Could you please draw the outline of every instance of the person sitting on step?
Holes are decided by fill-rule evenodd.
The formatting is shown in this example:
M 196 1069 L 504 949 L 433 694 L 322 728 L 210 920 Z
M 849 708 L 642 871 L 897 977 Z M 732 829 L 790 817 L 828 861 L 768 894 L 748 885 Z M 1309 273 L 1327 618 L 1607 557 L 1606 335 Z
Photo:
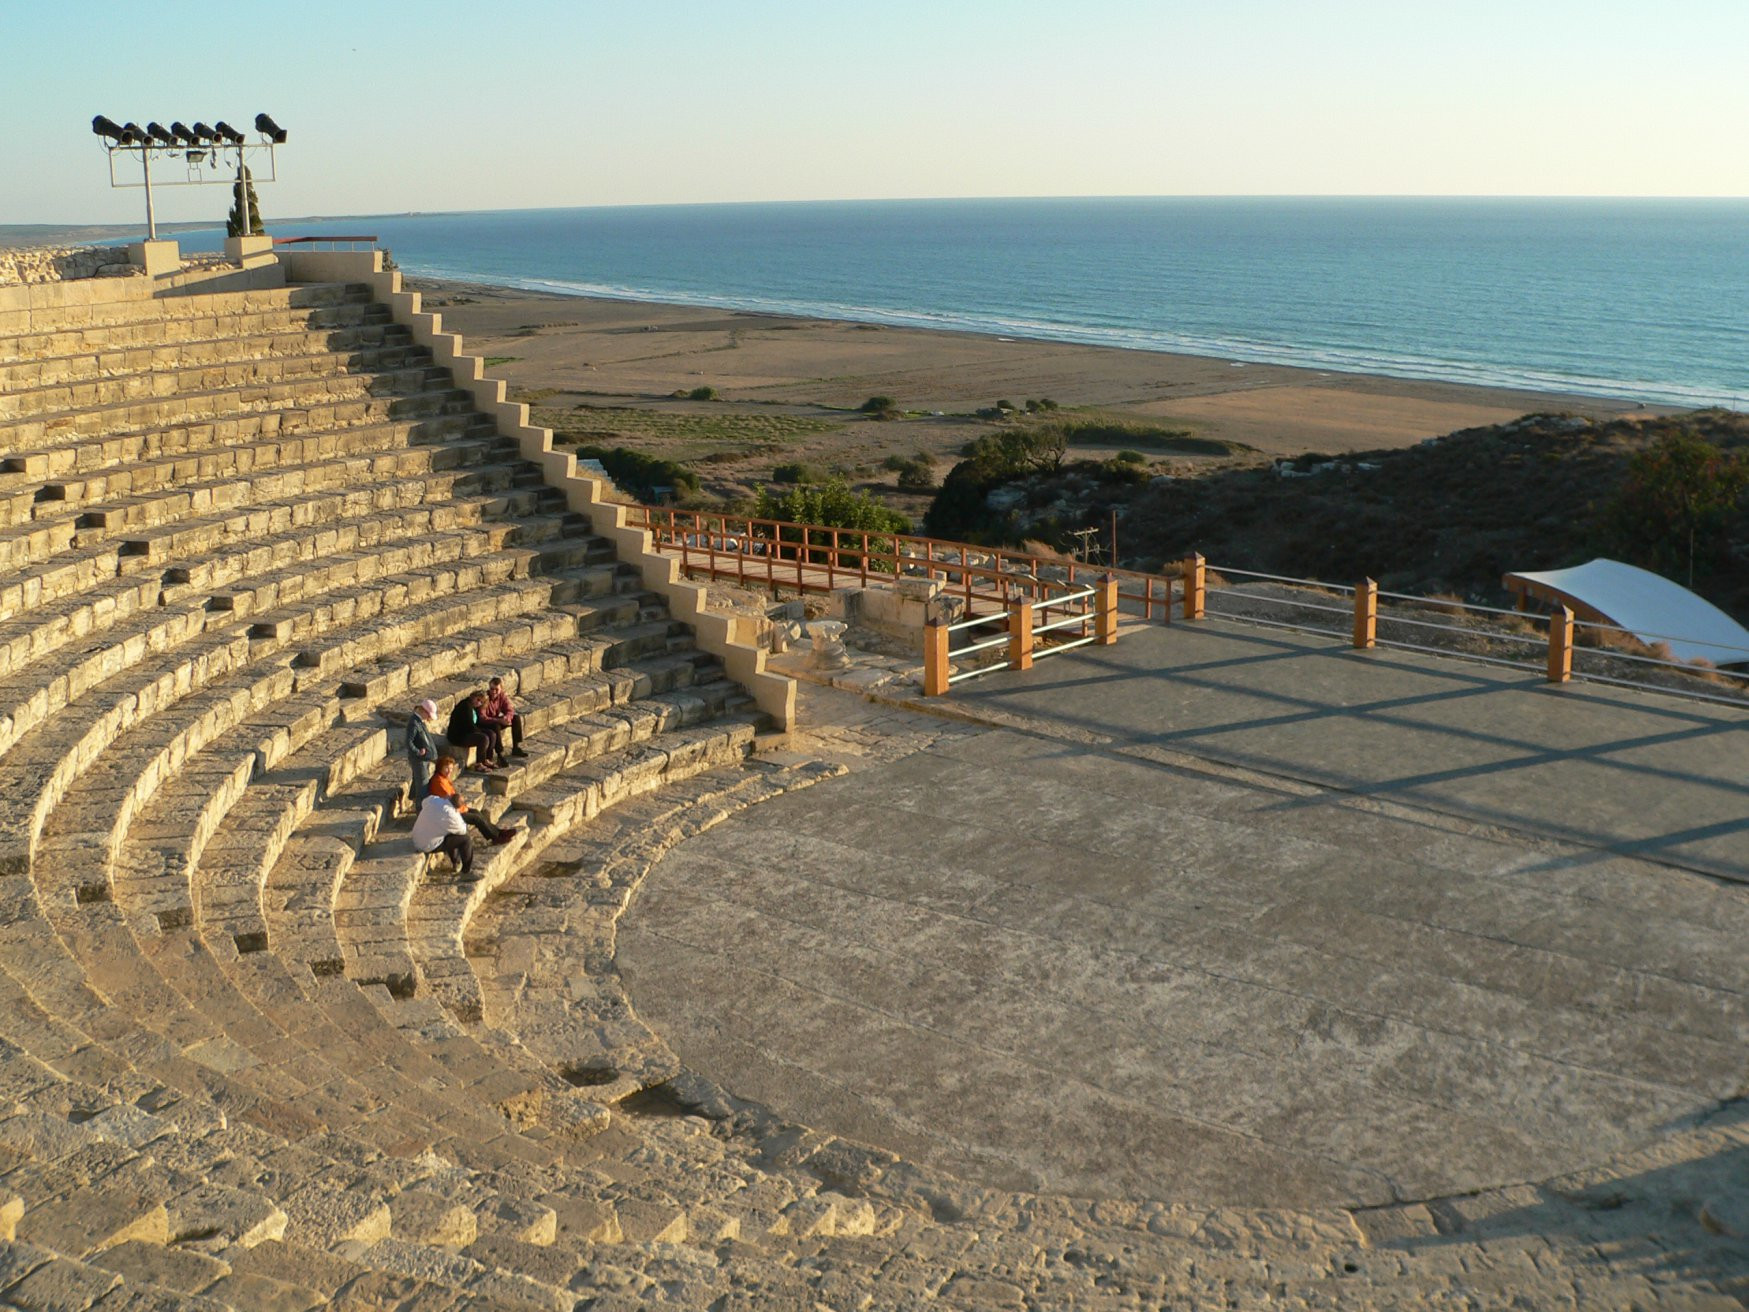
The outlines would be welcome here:
M 523 747 L 523 721 L 521 715 L 516 712 L 501 677 L 494 676 L 489 682 L 486 700 L 482 714 L 483 721 L 497 732 L 497 751 L 502 754 L 502 735 L 507 729 L 511 736 L 513 757 L 527 757 Z
M 416 813 L 428 792 L 428 787 L 438 752 L 430 727 L 435 720 L 438 708 L 434 701 L 426 698 L 415 705 L 407 723 L 405 748 L 411 776 L 411 787 L 408 797 L 411 806 Z
M 497 731 L 483 721 L 482 714 L 486 700 L 486 693 L 477 690 L 458 699 L 449 716 L 446 733 L 450 747 L 458 752 L 470 748 L 474 751 L 475 768 L 482 773 L 501 767 L 503 763 L 496 745 Z
M 429 794 L 423 799 L 413 827 L 412 840 L 414 847 L 422 853 L 439 852 L 450 857 L 463 879 L 476 879 L 473 869 L 473 842 L 463 818 L 450 798 L 437 794 Z
M 456 759 L 448 755 L 438 758 L 436 770 L 429 787 L 429 795 L 444 797 L 452 803 L 465 824 L 473 826 L 489 841 L 499 844 L 508 843 L 521 830 L 521 826 L 501 828 L 482 815 L 470 809 L 453 782 L 459 766 Z

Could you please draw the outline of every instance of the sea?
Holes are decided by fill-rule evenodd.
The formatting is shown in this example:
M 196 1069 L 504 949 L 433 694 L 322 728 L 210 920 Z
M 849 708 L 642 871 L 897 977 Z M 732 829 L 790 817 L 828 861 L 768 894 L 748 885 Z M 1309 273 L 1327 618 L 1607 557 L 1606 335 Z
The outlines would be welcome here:
M 279 235 L 374 234 L 407 273 L 538 291 L 1079 343 L 1418 379 L 1622 398 L 1665 405 L 1749 410 L 1749 199 L 1061 198 L 904 200 L 630 206 L 335 217 L 278 225 Z M 221 233 L 181 233 L 185 251 L 218 246 Z

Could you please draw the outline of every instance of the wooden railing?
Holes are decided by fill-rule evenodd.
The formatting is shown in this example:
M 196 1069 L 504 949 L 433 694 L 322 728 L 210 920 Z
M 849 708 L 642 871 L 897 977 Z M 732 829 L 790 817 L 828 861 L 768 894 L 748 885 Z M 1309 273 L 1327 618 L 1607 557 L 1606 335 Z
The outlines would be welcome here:
M 1640 650 L 1634 635 L 1610 625 L 1577 619 L 1564 607 L 1545 617 L 1462 601 L 1381 591 L 1371 579 L 1352 586 L 1210 565 L 1193 555 L 1167 573 L 1111 569 L 1049 556 L 913 535 L 826 527 L 719 513 L 641 505 L 632 507 L 630 521 L 651 531 L 657 549 L 678 556 L 686 572 L 747 584 L 816 592 L 906 578 L 941 579 L 946 595 L 964 600 L 965 616 L 956 629 L 1012 625 L 1016 602 L 1045 604 L 1109 578 L 1114 588 L 1114 617 L 1166 624 L 1176 611 L 1190 621 L 1211 617 L 1338 638 L 1359 649 L 1387 647 L 1542 672 L 1551 683 L 1582 679 L 1741 705 L 1749 688 L 1749 674 L 1727 669 L 1712 670 Z M 1696 677 L 1673 682 L 1617 675 L 1594 666 L 1603 661 L 1621 662 L 1636 670 L 1661 669 Z M 1229 586 L 1235 582 L 1279 585 L 1287 596 Z
M 1104 568 L 1070 560 L 922 536 L 806 525 L 792 522 L 644 505 L 633 507 L 631 521 L 650 530 L 656 549 L 678 556 L 685 571 L 740 583 L 820 592 L 900 578 L 940 579 L 947 595 L 961 598 L 969 611 L 980 604 L 1003 612 L 1017 595 L 1035 602 L 1109 578 L 1117 584 L 1117 606 L 1125 616 L 1169 624 L 1176 595 L 1173 575 Z

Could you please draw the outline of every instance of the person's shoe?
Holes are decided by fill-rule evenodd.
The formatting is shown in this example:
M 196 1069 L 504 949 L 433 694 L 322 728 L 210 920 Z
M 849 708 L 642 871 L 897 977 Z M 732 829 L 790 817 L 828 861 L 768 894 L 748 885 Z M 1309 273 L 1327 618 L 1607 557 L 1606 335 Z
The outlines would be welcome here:
M 468 883 L 477 882 L 481 877 L 479 873 L 471 869 L 465 869 L 457 877 L 457 883 Z
M 515 837 L 523 832 L 521 825 L 510 829 L 501 829 L 493 841 L 500 845 L 509 843 Z
M 515 757 L 525 758 L 529 755 L 522 747 L 517 746 L 512 749 L 511 755 Z

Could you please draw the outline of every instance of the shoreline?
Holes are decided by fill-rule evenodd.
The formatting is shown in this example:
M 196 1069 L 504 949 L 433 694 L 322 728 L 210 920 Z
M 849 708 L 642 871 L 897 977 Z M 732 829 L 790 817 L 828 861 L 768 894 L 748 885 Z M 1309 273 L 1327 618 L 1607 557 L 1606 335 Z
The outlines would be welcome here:
M 662 402 L 696 387 L 713 387 L 724 400 L 852 410 L 870 395 L 892 395 L 905 410 L 943 418 L 1002 401 L 1050 398 L 1066 408 L 1094 409 L 1133 421 L 1180 427 L 1278 456 L 1394 448 L 1539 411 L 1566 411 L 1601 418 L 1682 413 L 1683 407 L 1616 398 L 1266 363 L 1124 346 L 1094 345 L 942 327 L 927 328 L 515 288 L 481 282 L 423 277 L 403 272 L 408 283 L 476 353 L 495 359 L 493 372 L 524 392 L 615 396 L 637 403 Z

